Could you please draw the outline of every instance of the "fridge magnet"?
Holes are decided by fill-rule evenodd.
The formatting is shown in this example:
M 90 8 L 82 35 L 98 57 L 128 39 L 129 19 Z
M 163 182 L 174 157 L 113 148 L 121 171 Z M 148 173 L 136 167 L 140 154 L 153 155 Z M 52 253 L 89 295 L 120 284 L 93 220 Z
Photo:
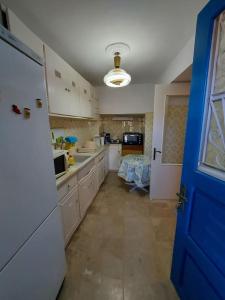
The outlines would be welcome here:
M 12 107 L 12 111 L 17 114 L 21 114 L 21 112 L 17 105 L 13 104 Z
M 24 117 L 25 119 L 29 119 L 30 117 L 30 115 L 31 113 L 29 108 L 25 107 L 24 110 Z
M 36 104 L 37 108 L 42 108 L 43 104 L 42 100 L 40 99 L 36 99 Z

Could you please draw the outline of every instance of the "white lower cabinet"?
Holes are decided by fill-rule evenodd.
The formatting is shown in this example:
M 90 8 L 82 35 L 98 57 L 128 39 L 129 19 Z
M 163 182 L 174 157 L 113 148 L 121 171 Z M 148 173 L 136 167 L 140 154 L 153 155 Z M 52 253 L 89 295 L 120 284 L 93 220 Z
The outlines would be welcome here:
M 95 176 L 94 167 L 86 176 L 79 181 L 79 196 L 80 208 L 81 218 L 83 218 L 84 217 L 87 210 L 95 196 L 96 193 L 95 192 L 96 189 L 95 184 Z
M 106 177 L 109 171 L 109 149 L 107 149 L 105 150 L 104 163 L 104 176 Z
M 103 182 L 105 177 L 105 171 L 104 162 L 105 164 L 104 159 L 104 158 L 103 156 L 99 162 L 98 161 L 97 168 L 97 174 L 98 188 L 99 190 L 99 188 Z
M 112 170 L 117 171 L 119 169 L 121 161 L 122 144 L 111 144 L 109 147 L 109 170 Z
M 106 176 L 108 171 L 108 150 L 102 152 L 96 157 L 83 167 L 78 173 L 71 177 L 61 185 L 58 189 L 58 198 L 59 200 L 58 204 L 60 208 L 61 216 L 63 225 L 65 245 L 66 246 L 70 239 L 72 235 L 84 217 L 86 213 L 89 206 L 90 206 Z
M 60 208 L 63 225 L 64 235 L 65 244 L 67 244 L 73 233 L 76 229 L 79 224 L 81 219 L 80 216 L 79 198 L 78 195 L 78 187 L 74 187 L 65 198 L 63 198 L 59 204 Z

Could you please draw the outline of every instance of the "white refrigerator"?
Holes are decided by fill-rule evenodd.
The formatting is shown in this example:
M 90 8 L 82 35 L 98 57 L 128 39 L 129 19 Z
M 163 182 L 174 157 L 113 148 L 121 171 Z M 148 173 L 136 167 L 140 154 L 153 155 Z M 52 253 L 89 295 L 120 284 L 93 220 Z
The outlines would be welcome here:
M 57 195 L 53 161 L 50 140 L 50 133 L 48 115 L 48 109 L 44 76 L 44 69 L 41 59 L 31 50 L 25 46 L 0 25 L 0 300 L 55 300 L 64 278 L 66 269 L 62 228 L 59 211 L 57 207 Z

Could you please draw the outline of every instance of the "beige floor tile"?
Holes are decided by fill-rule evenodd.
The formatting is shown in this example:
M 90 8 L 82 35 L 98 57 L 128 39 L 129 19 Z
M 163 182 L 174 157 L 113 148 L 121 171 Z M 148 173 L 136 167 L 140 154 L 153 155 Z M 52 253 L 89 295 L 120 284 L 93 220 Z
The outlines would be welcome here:
M 116 173 L 110 173 L 93 203 L 89 209 L 85 218 L 72 238 L 66 252 L 68 264 L 68 272 L 63 286 L 57 300 L 178 300 L 177 296 L 169 279 L 176 216 L 175 201 L 150 201 L 147 194 L 140 192 L 129 192 L 129 187 L 124 184 L 123 180 L 119 179 Z

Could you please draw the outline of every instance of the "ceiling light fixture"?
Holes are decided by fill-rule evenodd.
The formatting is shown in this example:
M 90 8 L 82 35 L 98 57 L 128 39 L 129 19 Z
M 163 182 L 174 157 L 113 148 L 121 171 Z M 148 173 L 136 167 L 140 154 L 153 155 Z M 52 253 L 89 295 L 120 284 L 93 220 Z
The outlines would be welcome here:
M 123 43 L 116 43 L 109 45 L 106 49 L 106 53 L 114 56 L 114 66 L 115 68 L 109 71 L 104 77 L 104 82 L 107 86 L 117 88 L 126 86 L 130 83 L 131 79 L 131 76 L 124 70 L 120 68 L 121 60 L 121 56 L 124 56 L 128 54 L 130 50 L 129 46 Z

